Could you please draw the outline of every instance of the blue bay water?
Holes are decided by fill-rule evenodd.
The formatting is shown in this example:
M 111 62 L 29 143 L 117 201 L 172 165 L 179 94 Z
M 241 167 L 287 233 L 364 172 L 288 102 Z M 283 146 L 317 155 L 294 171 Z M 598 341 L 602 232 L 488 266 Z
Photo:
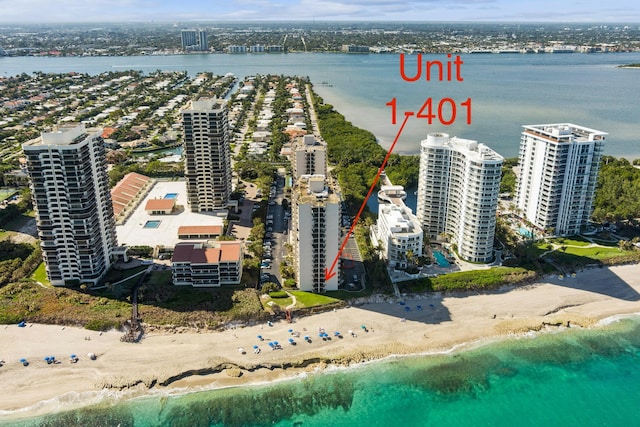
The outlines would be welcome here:
M 427 355 L 396 358 L 265 385 L 197 392 L 180 396 L 157 396 L 101 405 L 10 423 L 0 421 L 0 425 L 31 426 L 65 426 L 72 425 L 95 426 L 292 426 L 443 426 L 624 426 L 637 425 L 638 403 L 640 396 L 640 318 L 634 317 L 591 330 L 569 330 L 523 338 L 514 338 L 447 355 Z
M 500 342 L 451 355 L 411 357 L 377 362 L 361 366 L 268 385 L 207 391 L 178 396 L 153 397 L 117 402 L 110 401 L 68 412 L 63 405 L 57 413 L 18 422 L 0 420 L 0 425 L 55 426 L 81 425 L 170 426 L 298 425 L 303 426 L 382 426 L 403 424 L 407 426 L 453 425 L 458 426 L 550 426 L 585 425 L 629 426 L 637 422 L 637 403 L 640 399 L 640 319 L 633 318 L 595 330 L 580 330 Z M 640 109 L 640 70 L 618 69 L 617 65 L 640 61 L 640 53 L 589 55 L 463 55 L 462 82 L 404 82 L 398 75 L 398 55 L 291 54 L 287 55 L 209 55 L 67 58 L 0 57 L 0 76 L 36 71 L 97 73 L 127 69 L 147 71 L 164 70 L 210 71 L 218 74 L 233 73 L 240 77 L 255 74 L 309 75 L 321 96 L 357 125 L 372 131 L 386 147 L 398 133 L 385 103 L 396 96 L 400 111 L 416 111 L 427 97 L 473 100 L 472 125 L 468 126 L 461 121 L 451 126 L 428 126 L 422 121 L 412 119 L 398 141 L 397 152 L 415 153 L 428 132 L 440 131 L 484 142 L 508 158 L 517 155 L 521 125 L 570 121 L 609 133 L 605 154 L 640 158 L 640 127 L 637 120 Z
M 421 140 L 430 132 L 438 131 L 483 142 L 507 158 L 517 156 L 522 124 L 572 122 L 609 133 L 604 154 L 633 159 L 640 158 L 640 127 L 638 123 L 640 91 L 640 69 L 620 69 L 618 65 L 640 62 L 640 53 L 602 54 L 524 54 L 462 55 L 461 81 L 419 81 L 411 83 L 402 80 L 399 71 L 399 54 L 374 54 L 354 55 L 323 53 L 300 53 L 273 55 L 227 55 L 223 54 L 121 57 L 65 57 L 61 58 L 9 57 L 0 58 L 0 75 L 8 76 L 37 71 L 65 73 L 72 71 L 96 74 L 106 71 L 133 69 L 148 72 L 159 70 L 187 71 L 192 75 L 205 70 L 220 75 L 230 72 L 239 77 L 258 74 L 276 74 L 310 76 L 318 93 L 355 124 L 373 132 L 385 148 L 389 147 L 397 134 L 399 125 L 391 125 L 391 109 L 384 104 L 396 97 L 400 120 L 406 111 L 417 112 L 429 96 L 437 103 L 440 99 L 450 98 L 458 104 L 456 120 L 450 127 L 437 124 L 428 125 L 425 119 L 411 118 L 399 139 L 395 152 L 417 154 Z M 405 56 L 406 75 L 415 74 L 418 55 Z M 471 125 L 467 125 L 464 110 L 459 103 L 472 99 Z M 424 55 L 421 60 L 437 60 L 446 63 L 447 55 Z

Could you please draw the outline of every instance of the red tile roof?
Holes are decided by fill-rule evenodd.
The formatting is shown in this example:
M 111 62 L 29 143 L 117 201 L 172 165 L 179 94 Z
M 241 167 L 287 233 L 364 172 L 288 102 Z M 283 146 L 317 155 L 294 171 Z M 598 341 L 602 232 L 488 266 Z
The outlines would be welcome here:
M 111 195 L 113 203 L 113 209 L 116 217 L 131 203 L 135 200 L 138 194 L 144 189 L 147 184 L 151 182 L 151 178 L 137 173 L 129 173 L 111 189 Z
M 159 211 L 172 210 L 175 205 L 175 199 L 167 199 L 164 198 L 160 199 L 152 199 L 148 200 L 145 206 L 145 211 Z
M 241 243 L 238 241 L 217 242 L 217 247 L 202 247 L 202 244 L 179 244 L 175 246 L 172 261 L 175 262 L 189 262 L 192 264 L 217 264 L 221 262 L 236 262 L 240 261 L 242 256 Z

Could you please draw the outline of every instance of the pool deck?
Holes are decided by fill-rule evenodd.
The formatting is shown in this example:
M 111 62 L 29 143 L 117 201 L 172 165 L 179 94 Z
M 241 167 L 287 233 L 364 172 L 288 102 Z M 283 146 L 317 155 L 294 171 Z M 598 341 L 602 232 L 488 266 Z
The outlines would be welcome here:
M 116 226 L 119 244 L 129 246 L 140 245 L 153 246 L 160 245 L 171 247 L 182 240 L 178 239 L 178 227 L 185 225 L 223 225 L 223 218 L 211 213 L 194 213 L 189 210 L 187 202 L 185 181 L 158 181 L 150 191 L 142 202 L 138 205 L 125 224 Z M 177 193 L 176 203 L 177 211 L 169 215 L 151 215 L 146 213 L 144 208 L 148 199 L 164 198 L 167 193 Z M 144 228 L 144 223 L 155 220 L 161 221 L 159 228 Z

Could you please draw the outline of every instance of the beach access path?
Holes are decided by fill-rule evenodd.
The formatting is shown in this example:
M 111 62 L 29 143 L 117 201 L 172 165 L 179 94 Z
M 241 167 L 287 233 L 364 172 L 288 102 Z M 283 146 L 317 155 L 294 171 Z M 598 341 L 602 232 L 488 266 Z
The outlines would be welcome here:
M 268 381 L 316 369 L 331 363 L 346 364 L 381 358 L 387 355 L 445 351 L 539 328 L 544 323 L 592 326 L 600 319 L 621 314 L 640 313 L 640 265 L 626 265 L 580 272 L 573 278 L 548 277 L 542 283 L 481 293 L 429 294 L 412 297 L 373 297 L 350 307 L 304 317 L 293 316 L 293 323 L 281 322 L 233 328 L 220 332 L 197 331 L 178 328 L 171 330 L 152 330 L 137 344 L 120 342 L 122 333 L 113 331 L 103 333 L 72 327 L 32 324 L 22 328 L 15 325 L 0 325 L 0 358 L 6 362 L 0 369 L 0 412 L 28 408 L 29 413 L 45 412 L 62 400 L 67 402 L 96 393 L 123 389 L 135 395 L 169 387 L 190 389 L 223 387 Z M 331 339 L 322 340 L 317 334 L 320 328 L 325 330 Z M 278 341 L 283 349 L 271 350 L 268 341 Z M 54 355 L 60 363 L 48 364 L 42 359 Z M 78 363 L 69 363 L 70 354 L 79 355 Z M 304 361 L 319 359 L 325 362 L 305 365 Z M 24 357 L 31 363 L 25 367 L 18 361 Z M 97 360 L 89 360 L 87 353 L 96 353 Z M 259 354 L 252 351 L 254 344 L 261 348 Z M 281 369 L 285 363 L 299 367 Z M 234 368 L 236 375 L 230 375 L 226 368 Z M 304 335 L 309 335 L 310 343 L 303 340 Z M 296 345 L 287 343 L 294 336 Z M 238 351 L 239 347 L 247 351 L 243 354 Z M 337 330 L 342 338 L 333 335 Z M 36 403 L 52 399 L 49 403 Z

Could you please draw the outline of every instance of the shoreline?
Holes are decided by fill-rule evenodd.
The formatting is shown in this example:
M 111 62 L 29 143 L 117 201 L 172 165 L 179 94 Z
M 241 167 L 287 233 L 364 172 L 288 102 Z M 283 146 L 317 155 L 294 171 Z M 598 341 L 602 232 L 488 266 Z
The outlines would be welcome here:
M 574 326 L 586 328 L 603 326 L 620 318 L 640 314 L 640 264 L 582 271 L 573 279 L 546 278 L 534 284 L 482 293 L 416 295 L 405 299 L 404 306 L 385 296 L 373 297 L 372 301 L 333 311 L 297 318 L 294 312 L 294 323 L 278 322 L 272 326 L 256 325 L 216 332 L 178 331 L 148 334 L 137 344 L 121 343 L 121 332 L 99 333 L 78 328 L 31 324 L 24 328 L 13 325 L 0 326 L 0 358 L 6 362 L 0 369 L 0 381 L 11 393 L 0 401 L 0 418 L 23 418 L 79 407 L 112 399 L 116 400 L 140 398 L 157 394 L 182 394 L 237 386 L 260 385 L 333 369 L 352 367 L 393 357 L 452 354 L 515 337 L 559 331 Z M 289 328 L 301 334 L 296 345 L 288 345 Z M 267 344 L 268 339 L 279 340 L 283 350 L 271 350 Z M 61 363 L 49 366 L 42 358 L 54 354 Z M 318 337 L 318 328 L 324 328 L 332 340 L 323 341 Z M 67 359 L 72 352 L 81 360 L 73 364 Z M 28 358 L 30 365 L 24 368 L 18 361 L 22 357 Z M 252 345 L 259 345 L 261 352 L 254 355 Z M 98 355 L 95 361 L 87 357 L 89 351 Z M 311 343 L 302 341 L 303 335 L 310 335 Z M 334 337 L 334 331 L 341 331 L 342 338 Z M 240 354 L 238 347 L 244 348 L 247 354 Z M 260 342 L 256 335 L 262 335 L 265 340 Z M 354 330 L 355 338 L 347 330 Z

